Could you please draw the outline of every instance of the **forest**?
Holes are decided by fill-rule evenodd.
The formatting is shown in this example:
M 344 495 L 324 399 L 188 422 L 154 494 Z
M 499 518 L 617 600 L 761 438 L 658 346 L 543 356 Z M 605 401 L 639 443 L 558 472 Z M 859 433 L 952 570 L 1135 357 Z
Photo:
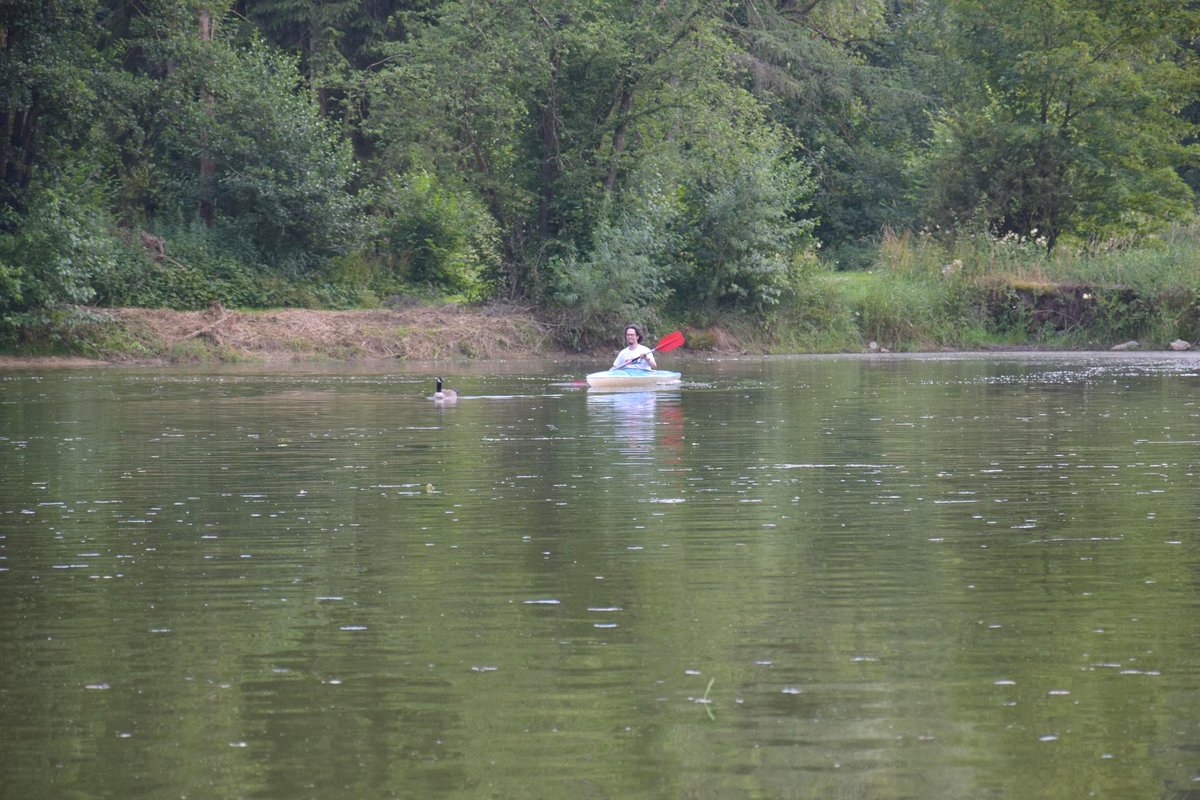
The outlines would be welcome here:
M 1200 2 L 1191 0 L 194 0 L 2 0 L 0 39 L 0 344 L 64 337 L 108 307 L 380 309 L 436 303 L 487 304 L 533 310 L 563 347 L 593 347 L 630 319 L 663 325 L 741 326 L 770 334 L 779 349 L 840 349 L 869 339 L 897 347 L 1034 342 L 1086 345 L 1128 337 L 1200 339 L 1200 143 Z

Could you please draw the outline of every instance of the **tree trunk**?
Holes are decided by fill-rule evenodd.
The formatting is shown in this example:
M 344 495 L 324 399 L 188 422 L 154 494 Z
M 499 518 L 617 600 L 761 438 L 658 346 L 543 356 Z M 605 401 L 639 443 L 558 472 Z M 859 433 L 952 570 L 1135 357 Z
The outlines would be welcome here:
M 561 55 L 555 51 L 551 59 L 551 71 L 546 100 L 540 109 L 538 125 L 541 149 L 538 181 L 539 187 L 538 232 L 543 242 L 549 240 L 555 234 L 552 216 L 552 208 L 558 182 L 561 178 L 561 144 L 559 136 L 558 123 L 559 112 L 556 83 L 561 63 Z
M 2 141 L 0 139 L 0 182 L 7 184 L 8 180 L 7 172 L 10 146 L 15 123 L 15 114 L 11 110 L 4 113 Z M 8 46 L 8 27 L 0 24 L 0 50 L 6 50 Z
M 41 92 L 35 88 L 30 94 L 28 102 L 10 109 L 3 114 L 3 138 L 0 142 L 0 181 L 5 189 L 0 195 L 0 202 L 7 204 L 14 202 L 21 192 L 29 187 L 37 154 L 37 134 L 40 120 Z M 0 50 L 8 50 L 10 43 L 8 27 L 0 25 Z
M 318 104 L 319 114 L 323 120 L 328 118 L 329 89 L 324 84 L 322 77 L 317 74 L 317 69 L 313 66 L 322 41 L 322 32 L 318 21 L 311 21 L 309 31 L 308 51 L 309 57 L 309 79 L 315 90 L 315 98 Z
M 206 227 L 212 225 L 215 217 L 214 196 L 214 186 L 215 164 L 208 154 L 207 137 L 201 136 L 201 156 L 199 166 L 199 185 L 198 214 Z M 206 7 L 199 10 L 199 32 L 201 41 L 208 42 L 212 40 L 212 23 L 211 12 Z M 205 92 L 204 99 L 208 116 L 214 116 L 215 98 L 210 92 Z
M 609 170 L 605 183 L 605 192 L 610 194 L 614 191 L 619 173 L 619 164 L 626 142 L 629 124 L 629 113 L 631 112 L 634 95 L 631 83 L 625 83 L 622 88 L 621 94 L 618 105 L 616 125 L 612 141 L 612 151 Z

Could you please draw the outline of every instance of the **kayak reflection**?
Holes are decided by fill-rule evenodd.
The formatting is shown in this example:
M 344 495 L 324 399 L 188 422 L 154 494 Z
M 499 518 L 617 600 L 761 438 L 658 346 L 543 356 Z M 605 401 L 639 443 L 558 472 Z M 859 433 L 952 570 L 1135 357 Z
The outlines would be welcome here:
M 661 391 L 633 391 L 589 392 L 587 398 L 589 418 L 612 425 L 611 441 L 620 452 L 630 457 L 646 456 L 654 452 L 656 444 L 666 446 L 678 456 L 683 440 L 683 417 L 681 397 L 678 392 L 665 392 Z M 607 437 L 609 432 L 601 429 L 596 432 Z

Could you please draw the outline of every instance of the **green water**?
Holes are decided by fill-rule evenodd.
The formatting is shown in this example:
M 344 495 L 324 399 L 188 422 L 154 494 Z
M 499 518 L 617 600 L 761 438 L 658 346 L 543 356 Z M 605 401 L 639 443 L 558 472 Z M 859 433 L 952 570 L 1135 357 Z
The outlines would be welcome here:
M 1103 357 L 671 360 L 685 375 L 681 390 L 601 394 L 570 384 L 595 365 L 552 363 L 275 370 L 0 372 L 0 793 L 5 798 L 1062 798 L 1200 798 L 1200 362 L 1194 357 Z M 431 400 L 435 368 L 461 393 L 453 405 Z

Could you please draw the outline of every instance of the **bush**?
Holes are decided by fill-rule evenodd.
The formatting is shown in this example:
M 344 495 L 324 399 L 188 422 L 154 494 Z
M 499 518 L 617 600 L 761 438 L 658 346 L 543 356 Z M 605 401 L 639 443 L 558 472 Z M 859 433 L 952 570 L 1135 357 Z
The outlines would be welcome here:
M 94 297 L 93 282 L 112 270 L 121 257 L 122 248 L 110 233 L 98 192 L 82 177 L 68 176 L 60 183 L 39 182 L 40 189 L 32 193 L 27 212 L 20 216 L 9 206 L 0 222 L 0 241 L 0 322 L 9 326 L 21 324 L 20 315 L 61 305 L 87 303 Z
M 692 306 L 765 312 L 780 303 L 795 286 L 792 255 L 808 245 L 815 222 L 801 217 L 814 191 L 808 167 L 790 157 L 782 143 L 773 136 L 759 135 L 757 141 L 746 142 L 736 161 L 709 165 L 705 172 L 686 179 L 680 189 L 679 213 L 675 216 L 672 286 L 676 297 Z
M 651 322 L 654 316 L 653 310 L 665 302 L 670 294 L 662 259 L 662 214 L 651 213 L 620 215 L 613 221 L 603 214 L 592 237 L 592 248 L 585 258 L 572 251 L 551 261 L 550 268 L 552 273 L 551 302 L 559 321 L 560 338 L 573 347 L 586 348 L 612 342 L 615 332 L 631 321 Z
M 323 119 L 311 95 L 298 85 L 296 61 L 256 39 L 239 48 L 219 37 L 201 49 L 186 37 L 159 57 L 188 61 L 186 68 L 168 70 L 160 88 L 163 93 L 175 92 L 178 105 L 156 141 L 158 161 L 166 166 L 158 184 L 165 208 L 147 211 L 160 220 L 166 213 L 189 222 L 194 216 L 198 197 L 211 205 L 214 226 L 255 249 L 245 261 L 267 265 L 293 279 L 323 267 L 331 257 L 345 253 L 362 242 L 364 220 L 359 202 L 350 189 L 356 172 L 351 147 L 328 120 Z M 199 156 L 209 159 L 214 174 L 202 183 L 197 170 Z
M 372 270 L 371 284 L 376 293 L 382 295 L 397 293 L 406 285 L 423 285 L 462 295 L 471 300 L 483 299 L 494 292 L 501 266 L 499 234 L 495 221 L 480 201 L 468 192 L 452 189 L 430 173 L 417 170 L 383 190 L 377 202 L 379 221 L 379 268 Z
M 795 295 L 765 321 L 773 332 L 776 342 L 772 348 L 785 353 L 810 352 L 836 352 L 859 349 L 862 343 L 854 315 L 837 283 L 837 277 L 827 270 L 813 268 L 803 270 Z
M 125 306 L 182 310 L 201 310 L 216 301 L 227 307 L 246 308 L 290 307 L 311 308 L 355 308 L 372 296 L 361 280 L 340 276 L 334 269 L 313 272 L 300 279 L 289 280 L 269 266 L 255 263 L 239 245 L 237 239 L 222 238 L 222 228 L 210 229 L 198 224 L 177 229 L 155 241 L 156 252 L 153 256 L 139 244 L 124 246 L 113 267 L 96 281 L 95 303 L 110 307 Z

